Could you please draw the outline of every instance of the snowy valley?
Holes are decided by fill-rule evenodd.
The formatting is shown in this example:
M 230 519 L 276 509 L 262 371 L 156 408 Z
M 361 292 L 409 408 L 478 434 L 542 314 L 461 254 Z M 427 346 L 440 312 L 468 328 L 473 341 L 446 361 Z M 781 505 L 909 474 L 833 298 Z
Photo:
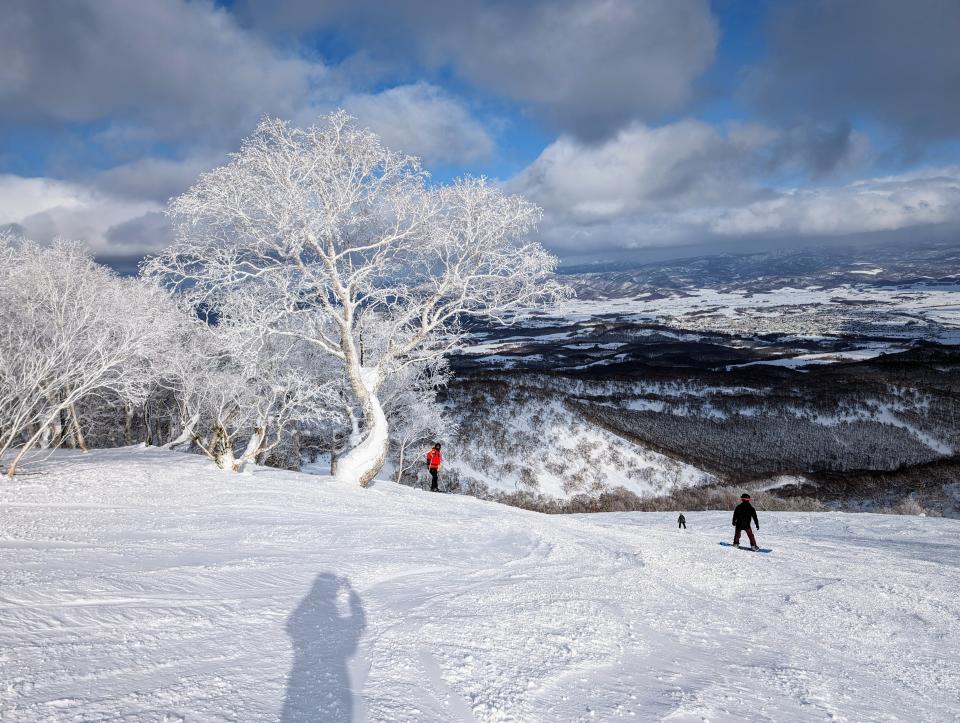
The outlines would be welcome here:
M 82 453 L 63 451 L 33 467 L 37 473 L 0 484 L 0 720 L 216 721 L 221 720 L 531 721 L 650 720 L 688 721 L 953 720 L 960 686 L 958 603 L 960 532 L 952 520 L 868 514 L 760 512 L 760 540 L 775 552 L 763 556 L 719 546 L 732 533 L 728 512 L 687 513 L 688 530 L 678 530 L 673 512 L 546 516 L 458 495 L 434 495 L 384 481 L 365 489 L 324 477 L 257 467 L 239 475 L 216 470 L 201 456 L 135 447 Z
M 446 391 L 445 405 L 453 421 L 447 479 L 455 489 L 536 509 L 575 511 L 649 509 L 725 505 L 729 495 L 676 495 L 692 488 L 722 492 L 743 483 L 776 495 L 766 502 L 781 509 L 922 510 L 953 516 L 960 514 L 960 346 L 960 260 L 952 246 L 926 246 L 907 252 L 878 248 L 698 258 L 619 272 L 610 270 L 562 277 L 577 288 L 578 299 L 518 318 L 512 327 L 477 327 L 471 344 L 453 362 L 455 378 Z M 866 280 L 856 281 L 867 257 L 884 265 Z

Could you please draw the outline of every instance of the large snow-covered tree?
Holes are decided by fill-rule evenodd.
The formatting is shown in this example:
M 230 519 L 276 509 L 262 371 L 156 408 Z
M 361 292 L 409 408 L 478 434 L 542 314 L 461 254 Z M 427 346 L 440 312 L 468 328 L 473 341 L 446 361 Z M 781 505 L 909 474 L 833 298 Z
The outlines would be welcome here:
M 430 361 L 458 347 L 464 321 L 471 316 L 507 320 L 514 310 L 551 301 L 568 293 L 552 276 L 557 261 L 539 245 L 524 240 L 540 216 L 540 210 L 520 197 L 505 194 L 482 179 L 462 179 L 447 185 L 431 185 L 417 159 L 386 149 L 376 135 L 355 125 L 349 116 L 338 110 L 317 126 L 299 130 L 280 120 L 265 119 L 227 164 L 201 176 L 189 191 L 172 202 L 169 210 L 178 234 L 176 244 L 144 265 L 144 272 L 185 293 L 197 307 L 215 311 L 228 295 L 240 293 L 249 299 L 252 319 L 271 335 L 295 338 L 313 346 L 338 363 L 353 425 L 344 454 L 338 455 L 337 476 L 366 485 L 380 470 L 388 450 L 388 422 L 379 393 L 391 375 L 413 365 L 428 370 Z

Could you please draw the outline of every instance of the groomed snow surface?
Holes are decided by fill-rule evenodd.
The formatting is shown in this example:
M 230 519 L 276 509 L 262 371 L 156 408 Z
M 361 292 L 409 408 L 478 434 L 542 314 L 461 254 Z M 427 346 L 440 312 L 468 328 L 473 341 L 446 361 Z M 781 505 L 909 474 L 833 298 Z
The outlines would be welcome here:
M 677 530 L 675 514 L 630 513 L 572 517 L 539 515 L 459 496 L 434 494 L 379 481 L 366 490 L 329 479 L 260 468 L 240 476 L 215 471 L 199 456 L 132 448 L 79 454 L 63 452 L 29 470 L 43 473 L 0 483 L 0 720 L 257 721 L 261 720 L 496 721 L 664 720 L 675 721 L 956 721 L 960 696 L 960 522 L 943 519 L 843 514 L 761 513 L 760 543 L 775 549 L 767 556 L 718 546 L 730 536 L 729 513 L 687 513 L 688 531 Z

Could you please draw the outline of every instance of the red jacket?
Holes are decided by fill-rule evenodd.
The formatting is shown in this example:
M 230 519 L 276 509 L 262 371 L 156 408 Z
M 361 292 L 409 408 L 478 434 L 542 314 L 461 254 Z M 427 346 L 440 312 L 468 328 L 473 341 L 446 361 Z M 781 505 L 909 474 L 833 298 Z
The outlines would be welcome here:
M 442 456 L 440 451 L 436 449 L 430 449 L 426 455 L 426 459 L 429 469 L 439 469 L 442 461 Z

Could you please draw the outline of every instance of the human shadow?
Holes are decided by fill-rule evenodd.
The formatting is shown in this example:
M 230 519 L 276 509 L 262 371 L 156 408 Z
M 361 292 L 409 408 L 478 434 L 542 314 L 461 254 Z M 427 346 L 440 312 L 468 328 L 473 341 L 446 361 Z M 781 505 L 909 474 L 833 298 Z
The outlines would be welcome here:
M 354 591 L 347 578 L 323 572 L 316 578 L 310 591 L 288 618 L 286 628 L 292 642 L 294 658 L 287 685 L 285 699 L 280 718 L 283 722 L 304 721 L 352 721 L 353 703 L 347 663 L 355 651 L 366 624 L 364 611 L 359 595 Z

